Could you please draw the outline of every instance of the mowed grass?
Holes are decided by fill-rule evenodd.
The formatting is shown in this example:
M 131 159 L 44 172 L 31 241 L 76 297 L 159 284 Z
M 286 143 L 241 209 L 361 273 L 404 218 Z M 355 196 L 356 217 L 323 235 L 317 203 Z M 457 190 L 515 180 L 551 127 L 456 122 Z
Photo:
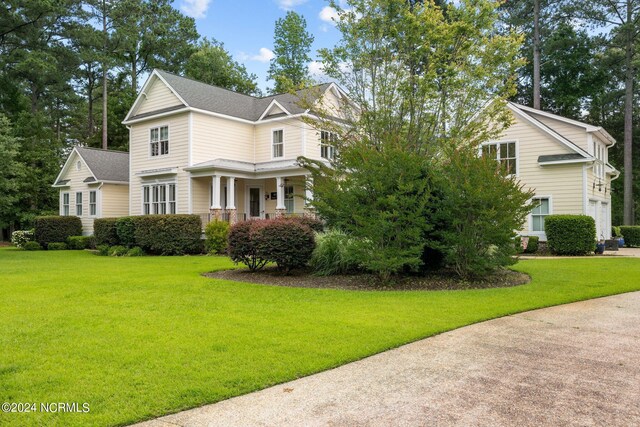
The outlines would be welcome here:
M 0 402 L 28 403 L 73 402 L 90 404 L 89 413 L 0 413 L 0 425 L 122 425 L 225 399 L 353 361 L 415 340 L 472 323 L 517 312 L 640 289 L 640 260 L 601 258 L 522 261 L 515 268 L 532 276 L 532 283 L 514 288 L 427 292 L 362 292 L 272 287 L 207 279 L 199 273 L 233 267 L 225 257 L 159 257 L 121 258 L 99 257 L 83 251 L 25 252 L 10 248 L 0 248 Z

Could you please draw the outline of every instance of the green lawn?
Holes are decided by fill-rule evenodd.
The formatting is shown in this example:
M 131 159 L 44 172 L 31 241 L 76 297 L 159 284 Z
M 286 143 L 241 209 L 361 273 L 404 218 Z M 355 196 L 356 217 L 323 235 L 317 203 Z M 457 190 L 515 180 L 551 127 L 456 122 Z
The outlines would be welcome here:
M 603 258 L 523 261 L 515 267 L 533 277 L 531 284 L 514 288 L 428 292 L 358 292 L 270 287 L 202 278 L 198 273 L 231 267 L 228 259 L 207 257 L 173 257 L 109 258 L 76 251 L 28 252 L 0 247 L 0 402 L 87 402 L 90 406 L 90 413 L 0 413 L 0 425 L 122 425 L 225 399 L 349 362 L 415 340 L 475 322 L 525 310 L 640 289 L 640 260 Z

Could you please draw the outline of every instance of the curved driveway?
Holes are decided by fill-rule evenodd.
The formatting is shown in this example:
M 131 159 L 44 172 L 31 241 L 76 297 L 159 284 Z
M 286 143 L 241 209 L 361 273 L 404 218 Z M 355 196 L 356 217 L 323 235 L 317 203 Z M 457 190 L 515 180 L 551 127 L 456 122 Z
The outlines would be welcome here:
M 401 347 L 328 371 L 243 396 L 147 422 L 146 426 L 405 426 L 640 426 L 640 292 L 636 292 L 523 313 L 462 328 Z

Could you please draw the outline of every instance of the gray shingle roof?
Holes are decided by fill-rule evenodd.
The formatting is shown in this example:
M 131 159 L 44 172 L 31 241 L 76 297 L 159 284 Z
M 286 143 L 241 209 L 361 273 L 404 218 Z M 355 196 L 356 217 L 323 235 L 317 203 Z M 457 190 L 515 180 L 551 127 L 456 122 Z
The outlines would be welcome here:
M 210 85 L 160 70 L 155 71 L 173 88 L 184 101 L 191 107 L 252 121 L 258 120 L 275 98 L 290 114 L 301 114 L 306 110 L 297 104 L 302 100 L 311 102 L 318 98 L 328 87 L 330 83 L 320 85 L 298 91 L 295 95 L 287 93 L 263 97 L 255 97 L 239 93 L 226 89 Z M 130 118 L 130 120 L 144 117 L 142 115 L 137 115 Z M 145 117 L 159 112 L 144 113 Z
M 125 152 L 81 147 L 75 147 L 78 152 L 89 168 L 93 173 L 98 181 L 106 181 L 129 182 L 129 153 Z
M 552 162 L 572 160 L 587 160 L 585 157 L 578 153 L 571 153 L 567 154 L 544 155 L 538 156 L 538 162 L 541 163 Z

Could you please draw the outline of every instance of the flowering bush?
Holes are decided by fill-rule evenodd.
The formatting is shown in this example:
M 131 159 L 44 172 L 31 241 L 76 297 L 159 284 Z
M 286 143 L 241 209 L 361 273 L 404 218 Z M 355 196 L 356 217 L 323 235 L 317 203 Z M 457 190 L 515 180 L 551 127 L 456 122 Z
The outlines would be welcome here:
M 34 240 L 34 230 L 17 230 L 12 233 L 11 239 L 11 243 L 18 248 L 23 249 L 26 243 Z

